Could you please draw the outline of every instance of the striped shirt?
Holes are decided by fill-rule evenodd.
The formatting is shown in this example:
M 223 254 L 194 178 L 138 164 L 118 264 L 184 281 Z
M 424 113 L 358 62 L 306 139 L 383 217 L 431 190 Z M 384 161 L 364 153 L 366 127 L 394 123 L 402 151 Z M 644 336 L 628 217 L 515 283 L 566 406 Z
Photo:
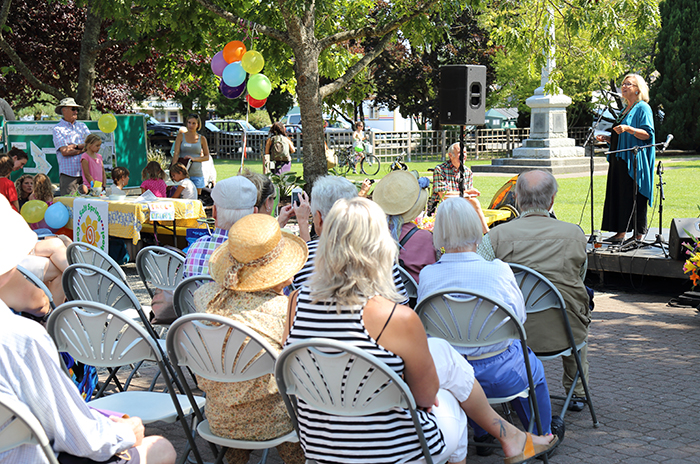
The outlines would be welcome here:
M 308 282 L 315 269 L 315 256 L 319 242 L 319 239 L 318 239 L 307 242 L 308 254 L 307 262 L 301 270 L 297 272 L 294 278 L 293 283 L 294 288 L 299 289 L 304 285 L 308 285 Z M 398 264 L 394 264 L 392 272 L 397 291 L 401 295 L 405 297 L 405 300 L 399 303 L 404 305 L 408 303 L 408 296 L 403 281 L 399 272 Z
M 397 408 L 366 416 L 356 417 L 335 416 L 314 410 L 300 399 L 297 412 L 300 432 L 300 441 L 306 457 L 320 463 L 369 464 L 405 463 L 422 458 L 422 450 L 409 411 Z M 404 372 L 404 363 L 401 358 L 376 343 L 367 332 L 362 321 L 363 306 L 359 305 L 341 308 L 339 315 L 335 305 L 321 302 L 311 303 L 308 287 L 304 286 L 299 293 L 296 312 L 286 345 L 313 337 L 330 338 L 359 347 L 383 361 L 400 376 Z M 437 455 L 445 449 L 444 440 L 433 414 L 418 409 L 419 418 L 431 455 Z

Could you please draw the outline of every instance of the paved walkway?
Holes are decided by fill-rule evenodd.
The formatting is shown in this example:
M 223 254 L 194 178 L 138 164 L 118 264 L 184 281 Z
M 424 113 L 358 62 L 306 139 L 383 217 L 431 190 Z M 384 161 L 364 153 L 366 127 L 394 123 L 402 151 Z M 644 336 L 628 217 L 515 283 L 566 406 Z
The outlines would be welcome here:
M 588 410 L 566 414 L 566 438 L 550 461 L 556 464 L 582 463 L 629 464 L 664 463 L 671 464 L 700 463 L 700 426 L 697 422 L 697 408 L 700 403 L 700 375 L 697 367 L 700 362 L 700 315 L 695 309 L 670 307 L 665 304 L 672 295 L 626 293 L 607 289 L 598 292 L 590 333 L 590 384 L 600 428 L 593 428 Z M 162 434 L 171 440 L 180 453 L 187 443 L 178 423 L 147 426 L 147 434 Z M 550 390 L 556 394 L 561 394 L 561 362 L 548 360 L 545 364 Z M 478 457 L 471 445 L 467 463 L 502 463 L 503 456 L 500 450 L 490 457 Z M 125 267 L 133 286 L 141 287 L 133 264 Z M 273 449 L 268 462 L 274 464 L 282 463 Z M 200 447 L 211 460 L 208 448 L 204 445 Z M 561 403 L 555 402 L 553 409 L 558 412 Z M 146 300 L 145 291 L 140 291 L 139 298 Z

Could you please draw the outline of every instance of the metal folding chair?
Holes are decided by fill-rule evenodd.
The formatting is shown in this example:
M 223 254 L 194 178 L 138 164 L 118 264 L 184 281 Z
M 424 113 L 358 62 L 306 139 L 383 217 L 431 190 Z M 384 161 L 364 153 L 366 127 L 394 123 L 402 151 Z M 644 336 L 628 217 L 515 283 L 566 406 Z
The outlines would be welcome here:
M 197 398 L 191 403 L 187 396 L 176 394 L 156 339 L 147 331 L 121 312 L 104 304 L 81 300 L 66 302 L 57 308 L 48 319 L 47 330 L 59 350 L 68 352 L 75 359 L 89 365 L 113 368 L 128 364 L 149 361 L 155 362 L 165 381 L 168 393 L 145 391 L 118 392 L 101 398 L 94 399 L 89 403 L 95 408 L 121 412 L 130 416 L 139 416 L 145 425 L 157 421 L 174 422 L 178 419 L 185 430 L 190 446 L 195 447 L 194 440 L 189 432 L 186 417 L 205 405 L 205 398 Z
M 473 347 L 489 346 L 500 342 L 520 339 L 528 380 L 528 388 L 516 394 L 506 397 L 489 397 L 488 401 L 492 404 L 508 403 L 518 397 L 528 398 L 539 436 L 543 433 L 527 346 L 527 339 L 524 327 L 515 314 L 502 302 L 474 291 L 463 289 L 446 289 L 429 294 L 418 305 L 416 309 L 428 335 L 444 339 L 454 346 Z
M 167 347 L 169 356 L 179 376 L 183 376 L 181 367 L 185 366 L 197 375 L 210 380 L 221 382 L 238 382 L 250 380 L 274 373 L 274 368 L 277 357 L 275 350 L 260 334 L 244 325 L 222 316 L 196 313 L 184 315 L 176 320 L 170 327 L 167 338 Z M 267 450 L 284 442 L 299 442 L 294 431 L 272 440 L 258 441 L 228 439 L 213 434 L 207 421 L 199 410 L 195 409 L 195 414 L 199 422 L 196 432 L 208 442 L 221 446 L 216 462 L 222 462 L 227 448 L 242 449 L 265 449 L 262 462 L 266 460 Z M 186 384 L 185 391 L 193 405 L 195 398 L 190 389 Z
M 534 270 L 525 266 L 513 263 L 509 263 L 524 297 L 527 314 L 539 313 L 545 311 L 555 311 L 559 313 L 560 327 L 551 327 L 551 330 L 562 330 L 566 332 L 570 347 L 555 353 L 549 353 L 545 355 L 535 352 L 539 359 L 544 360 L 552 359 L 564 356 L 570 356 L 573 352 L 577 365 L 577 371 L 566 397 L 551 395 L 554 399 L 565 400 L 560 416 L 563 419 L 568 409 L 569 404 L 573 396 L 575 387 L 580 377 L 586 396 L 583 400 L 588 404 L 594 427 L 598 427 L 599 423 L 595 413 L 587 381 L 583 373 L 583 369 L 580 357 L 580 351 L 587 343 L 587 339 L 578 345 L 574 338 L 563 297 L 556 287 L 546 277 Z
M 415 280 L 407 270 L 400 266 L 397 266 L 406 291 L 408 299 L 417 299 L 417 289 L 418 285 Z
M 280 353 L 275 368 L 275 378 L 297 433 L 299 428 L 296 412 L 296 398 L 300 398 L 313 409 L 327 413 L 342 416 L 360 416 L 383 412 L 395 407 L 407 409 L 410 413 L 418 436 L 426 463 L 434 464 L 416 410 L 416 403 L 408 386 L 395 372 L 379 359 L 363 350 L 345 343 L 327 339 L 314 338 L 308 340 L 291 344 Z M 353 398 L 353 401 L 343 401 L 342 398 Z
M 210 275 L 199 275 L 186 278 L 179 283 L 175 289 L 173 296 L 173 306 L 177 317 L 197 312 L 194 303 L 194 293 L 198 288 L 206 283 L 215 281 Z
M 34 445 L 39 446 L 50 464 L 59 464 L 56 458 L 48 438 L 41 424 L 28 407 L 17 399 L 6 394 L 0 394 L 0 424 L 7 424 L 0 431 L 0 454 L 23 445 Z
M 102 250 L 92 245 L 81 242 L 73 242 L 66 249 L 67 260 L 70 265 L 80 263 L 93 265 L 108 271 L 120 279 L 128 285 L 126 275 L 120 266 L 106 253 Z
M 136 261 L 136 265 L 137 271 L 140 277 L 151 297 L 155 296 L 153 288 L 155 288 L 165 291 L 174 291 L 177 286 L 183 278 L 185 258 L 184 256 L 169 249 L 158 246 L 150 246 L 144 248 L 137 254 Z

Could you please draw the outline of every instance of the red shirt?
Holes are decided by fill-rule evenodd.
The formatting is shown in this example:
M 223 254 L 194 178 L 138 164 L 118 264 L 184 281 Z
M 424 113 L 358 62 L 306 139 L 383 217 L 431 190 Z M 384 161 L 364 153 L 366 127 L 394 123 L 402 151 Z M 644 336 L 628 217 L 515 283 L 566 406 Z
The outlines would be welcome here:
M 0 177 L 0 193 L 6 197 L 15 211 L 19 212 L 16 207 L 14 202 L 18 202 L 18 197 L 15 185 L 11 180 L 5 177 Z

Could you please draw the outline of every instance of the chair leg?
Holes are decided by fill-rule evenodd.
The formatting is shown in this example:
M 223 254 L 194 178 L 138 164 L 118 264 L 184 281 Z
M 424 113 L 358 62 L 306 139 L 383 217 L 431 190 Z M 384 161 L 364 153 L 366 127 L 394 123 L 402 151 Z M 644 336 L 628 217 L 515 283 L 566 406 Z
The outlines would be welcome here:
M 579 351 L 574 351 L 575 359 L 577 364 L 578 372 L 577 374 L 580 375 L 582 383 L 586 397 L 585 400 L 589 407 L 590 412 L 594 427 L 597 428 L 599 425 L 594 409 L 590 392 L 586 378 L 583 374 L 583 370 L 582 363 L 580 357 Z M 575 385 L 575 382 L 572 386 L 572 390 Z

